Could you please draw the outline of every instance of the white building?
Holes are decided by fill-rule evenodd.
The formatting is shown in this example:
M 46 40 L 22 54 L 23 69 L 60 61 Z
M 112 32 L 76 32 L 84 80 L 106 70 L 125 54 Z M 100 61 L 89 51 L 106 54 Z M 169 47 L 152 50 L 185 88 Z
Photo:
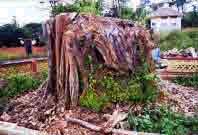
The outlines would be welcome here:
M 176 30 L 181 30 L 181 24 L 182 14 L 176 10 L 171 8 L 159 8 L 159 9 L 155 11 L 152 14 L 151 12 L 150 18 L 150 22 L 151 28 L 155 31 L 162 32 L 166 32 Z

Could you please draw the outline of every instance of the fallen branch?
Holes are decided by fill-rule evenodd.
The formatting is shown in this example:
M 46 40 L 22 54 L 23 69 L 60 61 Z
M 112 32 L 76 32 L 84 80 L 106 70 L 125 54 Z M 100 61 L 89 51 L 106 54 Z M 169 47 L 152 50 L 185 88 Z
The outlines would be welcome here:
M 107 128 L 113 128 L 120 122 L 127 118 L 128 114 L 127 113 L 123 113 L 119 111 L 119 109 L 115 110 L 117 111 L 114 111 L 112 115 L 107 115 L 107 114 L 103 116 L 106 117 L 108 119 L 107 123 L 105 123 L 104 127 Z
M 44 81 L 43 82 L 39 87 L 38 90 L 44 89 L 47 85 L 49 79 L 48 78 Z
M 97 132 L 101 132 L 106 134 L 111 133 L 117 134 L 128 135 L 159 135 L 161 134 L 153 133 L 147 133 L 132 131 L 124 130 L 120 129 L 110 128 L 105 129 L 102 127 L 97 126 L 90 123 L 86 122 L 82 120 L 77 119 L 75 118 L 67 117 L 64 119 L 68 122 L 70 122 L 78 124 L 84 127 Z
M 43 132 L 42 132 L 35 130 L 30 129 L 18 126 L 16 125 L 18 124 L 16 124 L 5 122 L 0 121 L 0 135 L 48 135 L 47 133 Z

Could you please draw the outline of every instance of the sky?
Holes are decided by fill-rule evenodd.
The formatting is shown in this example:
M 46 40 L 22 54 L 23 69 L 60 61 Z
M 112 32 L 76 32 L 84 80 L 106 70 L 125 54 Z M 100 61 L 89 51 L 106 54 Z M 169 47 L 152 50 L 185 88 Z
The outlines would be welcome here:
M 49 11 L 46 4 L 40 4 L 39 0 L 0 0 L 0 25 L 1 25 L 12 22 L 13 18 L 13 16 L 16 16 L 17 23 L 21 26 L 28 23 L 33 22 L 42 22 L 48 19 L 49 17 Z
M 37 22 L 39 23 L 44 21 L 48 19 L 50 14 L 48 2 L 48 0 L 0 0 L 0 25 L 1 25 L 12 22 L 13 16 L 15 16 L 17 21 L 17 24 L 18 22 L 20 26 L 23 26 L 25 24 L 32 22 Z M 129 5 L 133 6 L 134 10 L 140 3 L 140 0 L 130 0 L 130 1 Z M 165 0 L 149 0 L 153 3 L 154 2 L 156 3 Z M 44 4 L 40 4 L 40 1 L 44 1 Z M 64 0 L 67 1 L 69 0 Z
M 49 6 L 49 5 L 44 4 L 40 4 L 40 1 L 44 1 L 46 4 L 48 0 L 0 0 L 0 25 L 1 25 L 12 22 L 13 18 L 13 16 L 16 16 L 17 24 L 18 22 L 20 26 L 24 26 L 22 25 L 32 22 L 40 22 L 44 21 L 49 18 L 49 10 L 46 10 L 40 7 L 44 7 L 45 8 Z M 130 4 L 134 10 L 140 4 L 140 0 L 130 0 L 129 6 Z M 153 1 L 161 1 L 159 0 L 150 0 Z M 64 0 L 67 1 L 69 0 Z

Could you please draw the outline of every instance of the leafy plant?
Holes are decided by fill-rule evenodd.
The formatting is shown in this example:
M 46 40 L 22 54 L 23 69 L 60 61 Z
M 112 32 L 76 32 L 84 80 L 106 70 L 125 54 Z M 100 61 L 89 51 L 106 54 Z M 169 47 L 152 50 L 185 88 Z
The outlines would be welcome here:
M 97 112 L 101 111 L 106 103 L 108 102 L 108 98 L 103 94 L 100 95 L 96 93 L 95 86 L 97 82 L 93 77 L 93 76 L 90 75 L 89 82 L 89 87 L 87 91 L 86 90 L 86 95 L 82 97 L 80 97 L 80 105 L 91 109 Z
M 85 96 L 80 98 L 80 105 L 91 109 L 97 112 L 101 111 L 106 103 L 107 102 L 107 98 L 104 96 L 97 95 L 94 91 L 90 90 L 88 90 Z
M 104 77 L 100 82 L 104 89 L 104 91 L 109 98 L 111 102 L 124 102 L 128 101 L 128 93 L 129 95 L 128 91 L 121 86 L 120 82 L 116 81 L 113 77 L 109 76 L 110 77 L 105 76 Z
M 104 89 L 106 94 L 109 98 L 111 102 L 125 102 L 129 101 L 136 102 L 148 102 L 153 101 L 156 99 L 157 95 L 157 88 L 155 84 L 155 83 L 152 82 L 156 79 L 155 75 L 151 74 L 145 75 L 142 71 L 141 75 L 140 73 L 134 77 L 129 78 L 125 77 L 125 80 L 122 80 L 122 81 L 116 78 L 114 78 L 110 76 L 105 76 L 100 82 L 102 85 Z
M 185 135 L 191 133 L 196 133 L 198 132 L 197 123 L 198 118 L 196 117 L 189 119 L 189 118 L 177 113 L 175 113 L 171 111 L 167 108 L 166 107 L 162 107 L 150 108 L 146 107 L 140 114 L 136 114 L 131 112 L 129 114 L 128 121 L 131 127 L 131 129 L 144 132 L 154 132 L 169 135 Z
M 46 77 L 46 76 L 43 71 L 43 74 L 39 76 L 34 76 L 23 74 L 13 74 L 7 78 L 8 82 L 8 86 L 2 90 L 1 89 L 0 96 L 1 97 L 11 97 L 16 96 L 20 94 L 29 90 L 32 90 L 37 88 L 42 82 Z

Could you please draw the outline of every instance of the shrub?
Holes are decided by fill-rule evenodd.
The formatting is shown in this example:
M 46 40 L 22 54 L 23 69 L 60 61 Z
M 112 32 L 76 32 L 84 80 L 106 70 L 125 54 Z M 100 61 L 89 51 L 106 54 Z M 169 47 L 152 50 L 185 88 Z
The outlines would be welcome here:
M 83 98 L 80 98 L 80 105 L 91 109 L 97 112 L 101 111 L 107 102 L 108 101 L 107 97 L 103 95 L 101 96 L 102 95 L 97 95 L 94 91 L 89 89 L 86 94 Z
M 124 103 L 128 102 L 139 103 L 146 103 L 154 101 L 157 97 L 158 93 L 157 88 L 154 82 L 156 78 L 154 74 L 148 74 L 143 70 L 142 72 L 132 76 L 115 76 L 111 75 L 105 76 L 101 79 L 95 79 L 92 74 L 91 76 L 90 74 L 89 81 L 89 88 L 84 97 L 81 97 L 80 102 L 81 105 L 94 110 L 98 111 L 102 110 L 105 105 L 106 104 L 111 102 L 112 103 L 120 103 L 120 102 Z
M 137 102 L 140 103 L 140 102 L 143 103 L 153 101 L 156 99 L 157 95 L 157 88 L 154 86 L 152 84 L 146 77 L 146 76 L 144 76 L 145 78 L 144 79 L 140 77 L 138 78 L 126 78 L 120 81 L 121 80 L 111 77 L 107 77 L 105 76 L 101 81 L 101 83 L 104 89 L 105 94 L 108 96 L 110 101 L 113 102 L 117 103 L 118 102 L 126 102 L 131 101 L 135 103 Z M 154 75 L 152 78 L 149 78 L 153 80 L 155 79 Z
M 180 77 L 176 77 L 173 81 L 175 83 L 176 83 L 180 85 L 194 87 L 198 88 L 198 74 L 194 73 L 196 74 L 191 75 L 193 76 Z
M 120 82 L 114 79 L 113 77 L 109 76 L 110 77 L 105 76 L 104 77 L 100 82 L 103 87 L 104 91 L 109 98 L 110 101 L 113 102 L 117 103 L 118 102 L 124 102 L 128 101 L 128 95 L 129 95 L 128 91 L 121 86 Z
M 135 78 L 136 82 L 139 82 L 140 84 L 142 93 L 144 94 L 142 102 L 153 101 L 157 98 L 158 92 L 158 88 L 156 84 L 156 81 L 158 81 L 158 79 L 154 73 L 150 73 L 150 69 L 147 63 L 145 63 L 145 61 L 142 57 L 142 62 L 143 64 L 138 67 L 136 72 L 135 74 Z
M 129 124 L 131 127 L 131 129 L 144 132 L 154 132 L 169 135 L 184 135 L 192 133 L 197 133 L 198 129 L 197 123 L 198 117 L 189 118 L 177 113 L 175 113 L 169 110 L 165 107 L 161 107 L 151 108 L 146 107 L 140 114 L 136 114 L 131 112 L 129 114 L 128 120 Z
M 86 95 L 80 98 L 80 105 L 91 109 L 98 112 L 102 110 L 105 104 L 107 104 L 108 100 L 108 99 L 105 94 L 97 94 L 96 91 L 95 86 L 97 82 L 94 78 L 93 80 L 93 78 L 90 74 L 89 83 L 90 81 L 89 86 L 89 87 L 86 93 Z
M 175 48 L 180 49 L 184 49 L 189 47 L 193 47 L 197 48 L 197 45 L 194 45 L 198 43 L 193 43 L 197 41 L 197 36 L 196 38 L 192 38 L 189 36 L 193 34 L 191 32 L 190 34 L 187 32 L 182 32 L 174 31 L 176 32 L 172 32 L 162 38 L 161 37 L 160 46 L 161 50 L 165 51 L 168 50 Z
M 31 90 L 35 89 L 41 84 L 44 79 L 45 77 L 46 79 L 46 75 L 43 73 L 42 75 L 38 76 L 34 76 L 23 74 L 14 74 L 10 76 L 7 78 L 8 82 L 8 86 L 2 90 L 0 90 L 1 91 L 0 93 L 0 97 L 11 97 L 16 96 L 20 94 L 29 90 Z

